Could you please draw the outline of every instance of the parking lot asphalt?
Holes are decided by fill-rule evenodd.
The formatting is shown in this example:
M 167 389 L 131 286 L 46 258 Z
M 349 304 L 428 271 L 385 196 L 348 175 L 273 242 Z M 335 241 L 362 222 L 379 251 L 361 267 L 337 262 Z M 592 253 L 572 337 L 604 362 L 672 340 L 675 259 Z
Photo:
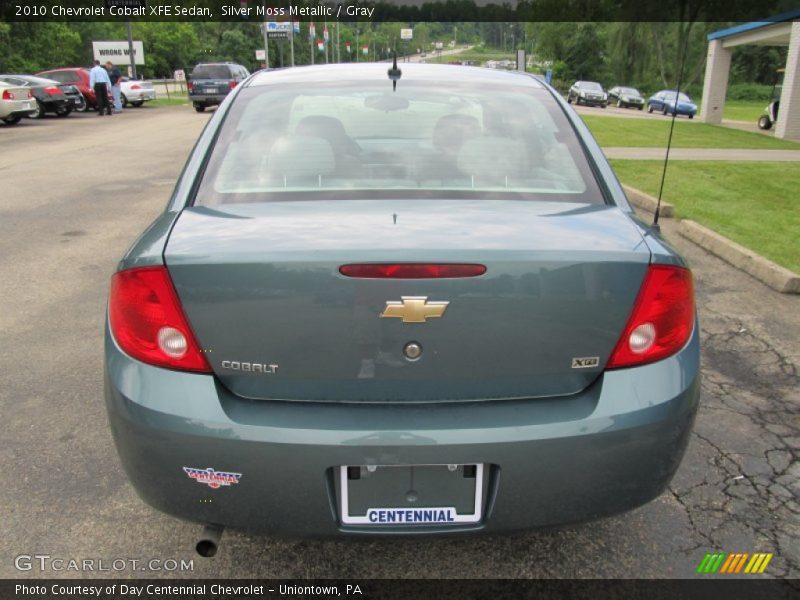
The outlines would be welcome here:
M 702 403 L 687 454 L 669 490 L 650 504 L 625 514 L 584 525 L 498 537 L 332 540 L 278 539 L 226 531 L 216 558 L 197 558 L 193 549 L 200 527 L 160 514 L 139 500 L 123 473 L 108 429 L 102 395 L 102 332 L 109 277 L 125 249 L 164 206 L 188 152 L 208 117 L 187 107 L 135 108 L 107 119 L 87 114 L 0 127 L 0 199 L 0 268 L 4 305 L 0 315 L 0 395 L 3 534 L 0 543 L 0 577 L 120 576 L 413 578 L 634 577 L 692 578 L 706 552 L 775 552 L 764 577 L 800 577 L 800 379 L 800 297 L 780 295 L 676 235 L 674 224 L 664 221 L 665 236 L 689 259 L 695 271 L 703 350 Z M 140 560 L 195 559 L 191 572 L 144 571 L 129 566 L 117 572 L 16 569 L 15 556 L 36 554 L 69 560 Z

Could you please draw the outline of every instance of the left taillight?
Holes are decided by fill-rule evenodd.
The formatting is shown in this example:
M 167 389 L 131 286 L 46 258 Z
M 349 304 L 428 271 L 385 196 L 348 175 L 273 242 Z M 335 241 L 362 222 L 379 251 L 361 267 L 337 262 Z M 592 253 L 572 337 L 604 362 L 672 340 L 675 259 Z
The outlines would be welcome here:
M 211 372 L 209 365 L 195 338 L 184 313 L 166 267 L 159 266 L 130 269 L 116 273 L 112 278 L 109 300 L 109 317 L 112 334 L 122 350 L 134 358 L 151 365 L 173 369 L 198 372 Z
M 694 328 L 695 312 L 694 292 L 692 276 L 689 270 L 681 267 L 665 265 L 650 265 L 638 295 L 628 322 L 606 366 L 608 368 L 619 368 L 636 366 L 663 359 L 676 353 L 683 348 L 688 341 Z
M 141 88 L 141 86 L 137 84 L 133 84 L 130 89 L 133 90 L 140 90 Z
M 14 94 L 9 90 L 8 89 L 4 89 L 2 93 L 2 99 L 5 100 L 14 100 L 15 98 Z
M 61 89 L 55 86 L 49 86 L 44 88 L 44 92 L 48 95 L 53 96 L 62 94 L 62 93 Z

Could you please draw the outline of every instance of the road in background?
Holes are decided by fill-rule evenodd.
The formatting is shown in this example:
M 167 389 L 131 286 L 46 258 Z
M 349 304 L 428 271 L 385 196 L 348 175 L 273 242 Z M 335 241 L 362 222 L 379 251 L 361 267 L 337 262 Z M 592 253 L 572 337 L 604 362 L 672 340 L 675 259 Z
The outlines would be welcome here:
M 200 527 L 155 512 L 138 499 L 123 473 L 107 425 L 102 392 L 102 331 L 109 278 L 123 252 L 164 206 L 188 152 L 209 117 L 186 107 L 145 107 L 108 118 L 87 114 L 0 127 L 2 192 L 0 207 L 0 268 L 4 305 L 0 315 L 0 418 L 3 425 L 0 459 L 3 530 L 0 557 L 0 577 L 60 576 L 77 574 L 15 570 L 14 556 L 37 553 L 64 558 L 195 559 L 192 573 L 122 571 L 120 576 L 271 577 L 439 577 L 472 578 L 495 577 L 692 577 L 705 552 L 776 552 L 765 576 L 800 576 L 799 464 L 800 414 L 800 297 L 782 296 L 677 236 L 669 220 L 663 220 L 666 234 L 695 268 L 703 346 L 702 404 L 687 455 L 670 489 L 650 504 L 626 514 L 584 525 L 508 536 L 437 539 L 285 540 L 226 531 L 216 559 L 201 559 L 192 552 Z

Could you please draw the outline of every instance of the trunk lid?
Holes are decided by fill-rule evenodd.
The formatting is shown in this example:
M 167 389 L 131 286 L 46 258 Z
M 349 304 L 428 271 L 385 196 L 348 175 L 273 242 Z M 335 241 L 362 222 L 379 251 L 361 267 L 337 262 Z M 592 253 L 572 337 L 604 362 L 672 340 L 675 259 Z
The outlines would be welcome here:
M 234 393 L 247 398 L 350 401 L 451 401 L 568 395 L 579 392 L 596 380 L 626 323 L 651 256 L 641 234 L 628 216 L 615 207 L 520 201 L 297 201 L 187 208 L 176 222 L 164 255 L 186 315 L 218 378 Z M 470 278 L 397 280 L 348 278 L 338 273 L 341 264 L 386 262 L 477 263 L 487 266 L 485 275 Z M 422 323 L 404 323 L 400 318 L 379 318 L 388 301 L 400 301 L 403 296 L 425 296 L 432 302 L 449 301 L 445 314 Z M 421 359 L 411 362 L 403 356 L 403 347 L 413 341 L 423 347 Z M 575 368 L 574 359 L 597 358 L 595 366 Z

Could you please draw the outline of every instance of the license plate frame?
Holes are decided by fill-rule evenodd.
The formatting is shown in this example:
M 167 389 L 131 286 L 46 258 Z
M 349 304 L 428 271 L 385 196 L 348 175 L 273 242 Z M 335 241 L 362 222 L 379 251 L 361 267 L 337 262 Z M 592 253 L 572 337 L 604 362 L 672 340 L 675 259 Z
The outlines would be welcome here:
M 339 481 L 340 503 L 339 516 L 342 524 L 373 527 L 422 526 L 450 526 L 475 524 L 481 522 L 483 510 L 485 465 L 481 463 L 465 463 L 456 465 L 456 467 L 475 467 L 473 513 L 458 513 L 454 506 L 424 506 L 420 507 L 378 506 L 367 508 L 365 515 L 350 515 L 348 468 L 354 465 L 339 466 L 338 477 Z M 423 467 L 450 467 L 447 463 L 421 465 L 373 465 L 377 469 Z M 399 521 L 381 521 L 374 517 L 382 512 L 393 514 L 397 517 L 404 517 Z M 433 520 L 417 520 L 417 516 L 428 517 L 428 513 L 435 513 Z M 413 516 L 412 520 L 406 520 L 410 512 Z

